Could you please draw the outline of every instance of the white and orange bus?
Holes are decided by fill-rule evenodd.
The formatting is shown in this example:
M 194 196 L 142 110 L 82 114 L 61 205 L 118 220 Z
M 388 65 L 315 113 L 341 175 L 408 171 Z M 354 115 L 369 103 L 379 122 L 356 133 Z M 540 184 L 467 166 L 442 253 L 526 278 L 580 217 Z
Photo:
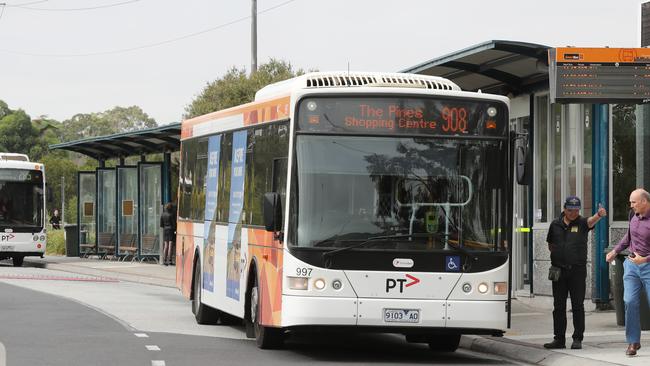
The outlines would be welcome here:
M 332 328 L 365 332 L 404 333 L 407 341 L 428 343 L 433 350 L 455 351 L 462 334 L 502 334 L 509 325 L 509 296 L 512 177 L 510 170 L 514 139 L 508 129 L 509 103 L 506 97 L 464 91 L 446 79 L 411 74 L 342 72 L 338 73 L 311 73 L 265 87 L 257 93 L 254 102 L 183 121 L 182 132 L 177 243 L 177 285 L 191 302 L 198 323 L 229 323 L 244 319 L 248 337 L 255 337 L 260 348 L 277 348 L 292 331 Z
M 0 260 L 11 258 L 14 266 L 18 267 L 22 266 L 26 256 L 37 256 L 42 257 L 45 253 L 47 240 L 45 218 L 45 177 L 43 164 L 31 162 L 26 154 L 15 153 L 0 153 Z

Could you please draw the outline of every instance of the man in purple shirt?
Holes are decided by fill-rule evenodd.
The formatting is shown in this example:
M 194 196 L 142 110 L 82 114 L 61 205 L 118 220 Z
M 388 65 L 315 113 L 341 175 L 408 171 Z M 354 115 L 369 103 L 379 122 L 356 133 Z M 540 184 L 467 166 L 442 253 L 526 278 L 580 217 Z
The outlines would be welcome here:
M 621 239 L 614 249 L 607 254 L 606 261 L 611 263 L 619 253 L 628 247 L 630 254 L 624 262 L 624 292 L 626 337 L 628 345 L 626 354 L 633 357 L 641 347 L 640 340 L 641 335 L 640 322 L 640 298 L 642 289 L 645 288 L 649 300 L 650 298 L 650 254 L 650 193 L 643 189 L 636 189 L 631 194 L 629 199 L 630 205 L 635 214 L 630 221 L 628 233 Z

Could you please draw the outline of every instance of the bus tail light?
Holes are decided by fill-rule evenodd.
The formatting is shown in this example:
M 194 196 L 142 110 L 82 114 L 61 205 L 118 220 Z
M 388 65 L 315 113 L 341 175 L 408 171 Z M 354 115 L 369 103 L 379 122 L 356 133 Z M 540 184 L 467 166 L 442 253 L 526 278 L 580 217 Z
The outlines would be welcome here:
M 308 288 L 308 278 L 304 277 L 288 277 L 288 284 L 290 289 L 295 290 L 307 290 Z
M 495 282 L 494 285 L 494 294 L 497 295 L 506 295 L 508 290 L 508 287 L 507 282 Z

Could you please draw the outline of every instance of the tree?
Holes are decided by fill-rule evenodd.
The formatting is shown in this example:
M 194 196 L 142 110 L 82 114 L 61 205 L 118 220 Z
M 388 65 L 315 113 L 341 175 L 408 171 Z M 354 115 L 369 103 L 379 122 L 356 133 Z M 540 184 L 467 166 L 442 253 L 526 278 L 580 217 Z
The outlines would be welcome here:
M 10 114 L 14 112 L 10 110 L 8 106 L 4 101 L 0 100 L 0 119 L 1 119 Z
M 76 114 L 68 120 L 64 121 L 63 136 L 62 135 L 64 141 L 70 141 L 97 136 L 107 135 L 113 133 L 113 131 L 106 121 L 101 119 L 98 114 L 94 113 L 89 114 Z
M 64 177 L 65 183 L 64 194 L 67 201 L 76 194 L 76 177 L 77 167 L 70 159 L 62 159 L 60 154 L 57 152 L 52 152 L 44 157 L 40 160 L 45 166 L 46 179 L 52 196 L 47 199 L 52 201 L 48 205 L 48 210 L 50 213 L 56 208 L 62 208 L 61 185 L 61 177 Z M 73 218 L 65 216 L 64 217 L 68 222 L 73 221 Z
M 112 109 L 106 111 L 101 114 L 101 118 L 107 121 L 108 125 L 116 129 L 116 132 L 125 132 L 144 129 L 147 128 L 156 127 L 157 125 L 156 121 L 150 117 L 138 106 L 122 107 L 117 106 Z
M 240 69 L 233 67 L 221 78 L 207 84 L 203 90 L 185 109 L 185 113 L 184 118 L 189 118 L 209 113 L 253 101 L 256 92 L 263 87 L 269 84 L 287 79 L 304 74 L 302 69 L 294 71 L 290 63 L 283 61 L 271 59 L 268 63 L 261 65 L 258 70 L 250 76 L 248 76 L 245 68 Z
M 45 141 L 40 138 L 39 131 L 32 125 L 31 118 L 22 110 L 16 110 L 0 119 L 0 147 L 3 151 L 27 154 L 31 160 L 38 161 L 47 150 L 47 145 Z
M 150 117 L 137 106 L 129 107 L 115 107 L 111 109 L 100 113 L 78 114 L 63 122 L 63 129 L 62 139 L 65 141 L 70 141 L 97 136 L 101 136 L 153 127 L 157 126 L 156 121 Z

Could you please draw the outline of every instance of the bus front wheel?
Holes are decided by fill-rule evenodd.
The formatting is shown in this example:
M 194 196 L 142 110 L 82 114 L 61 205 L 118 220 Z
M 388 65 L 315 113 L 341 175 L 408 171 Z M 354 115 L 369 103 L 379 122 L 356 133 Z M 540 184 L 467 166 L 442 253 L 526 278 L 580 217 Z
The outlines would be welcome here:
M 15 256 L 13 257 L 12 258 L 13 262 L 13 266 L 16 267 L 22 267 L 24 261 L 24 257 L 22 256 Z
M 282 347 L 284 342 L 282 329 L 267 327 L 260 324 L 260 320 L 261 316 L 260 312 L 261 306 L 260 308 L 261 299 L 259 295 L 259 289 L 256 281 L 250 291 L 250 297 L 249 301 L 250 307 L 250 320 L 252 328 L 258 347 L 264 349 L 273 349 Z
M 207 324 L 212 325 L 217 324 L 218 318 L 218 312 L 214 309 L 206 305 L 201 302 L 201 269 L 199 264 L 197 263 L 194 270 L 193 287 L 192 307 L 192 311 L 198 324 Z

